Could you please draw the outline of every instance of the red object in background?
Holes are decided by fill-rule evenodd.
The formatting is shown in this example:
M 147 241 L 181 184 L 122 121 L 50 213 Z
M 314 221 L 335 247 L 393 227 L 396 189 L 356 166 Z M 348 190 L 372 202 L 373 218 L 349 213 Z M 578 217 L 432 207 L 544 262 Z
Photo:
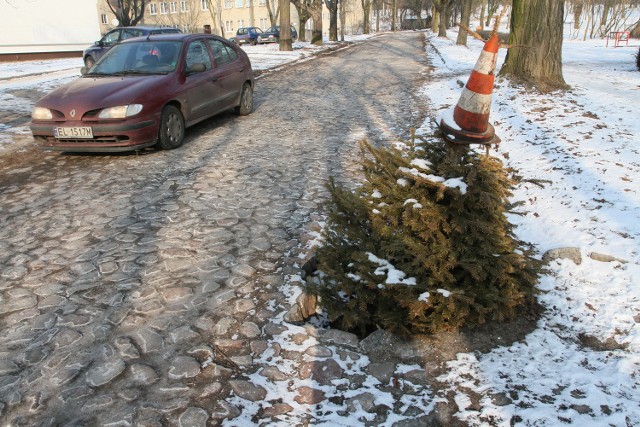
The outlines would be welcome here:
M 619 32 L 609 32 L 607 36 L 606 48 L 607 46 L 608 48 L 609 40 L 610 39 L 614 40 L 614 46 L 612 47 L 617 47 L 619 46 L 621 42 L 625 42 L 627 47 L 629 40 L 630 36 L 630 32 L 628 31 L 623 31 Z

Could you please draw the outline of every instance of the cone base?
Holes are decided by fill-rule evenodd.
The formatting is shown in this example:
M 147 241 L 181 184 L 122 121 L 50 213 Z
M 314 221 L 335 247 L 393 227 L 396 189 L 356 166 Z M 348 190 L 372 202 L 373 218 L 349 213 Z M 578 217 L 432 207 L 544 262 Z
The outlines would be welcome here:
M 451 126 L 442 118 L 439 125 L 440 129 L 443 133 L 444 139 L 454 144 L 467 145 L 475 144 L 488 145 L 498 144 L 502 141 L 497 135 L 496 137 L 494 127 L 489 123 L 486 131 L 481 133 L 473 132 L 460 129 L 458 125 Z

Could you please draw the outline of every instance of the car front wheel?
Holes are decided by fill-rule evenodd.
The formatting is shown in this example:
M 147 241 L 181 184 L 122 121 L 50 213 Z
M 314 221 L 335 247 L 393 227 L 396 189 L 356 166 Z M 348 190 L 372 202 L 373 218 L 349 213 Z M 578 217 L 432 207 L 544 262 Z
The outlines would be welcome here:
M 185 131 L 184 119 L 179 109 L 174 106 L 170 105 L 164 108 L 161 115 L 161 120 L 158 140 L 156 144 L 158 148 L 165 150 L 174 149 L 182 145 L 184 139 Z
M 253 108 L 253 89 L 249 83 L 244 83 L 242 90 L 240 99 L 240 103 L 236 110 L 238 114 L 243 116 L 251 113 Z

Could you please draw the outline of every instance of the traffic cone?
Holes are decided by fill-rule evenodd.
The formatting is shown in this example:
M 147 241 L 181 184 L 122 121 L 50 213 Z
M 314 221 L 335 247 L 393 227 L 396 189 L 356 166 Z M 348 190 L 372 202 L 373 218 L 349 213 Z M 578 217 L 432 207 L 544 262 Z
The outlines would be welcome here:
M 461 96 L 454 109 L 445 111 L 441 116 L 439 126 L 447 141 L 457 144 L 481 144 L 486 145 L 497 144 L 501 141 L 495 134 L 494 127 L 488 122 L 491 105 L 491 95 L 493 90 L 495 70 L 499 45 L 498 35 L 494 33 L 490 39 L 485 43 L 483 50 L 464 88 Z

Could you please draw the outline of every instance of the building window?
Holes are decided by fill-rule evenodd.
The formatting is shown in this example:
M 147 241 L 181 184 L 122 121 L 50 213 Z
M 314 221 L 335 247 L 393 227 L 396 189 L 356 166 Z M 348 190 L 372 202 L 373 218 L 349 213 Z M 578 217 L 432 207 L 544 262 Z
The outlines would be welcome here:
M 242 8 L 243 6 L 244 1 L 242 0 L 236 0 L 236 8 Z
M 244 26 L 244 20 L 239 20 L 237 21 L 238 27 L 239 28 L 243 28 Z
M 158 4 L 160 5 L 160 13 L 163 14 L 167 14 L 167 4 L 163 2 L 163 3 Z
M 150 3 L 149 6 L 149 11 L 150 15 L 156 15 L 157 13 L 157 4 L 155 3 Z
M 260 18 L 260 22 L 259 25 L 261 29 L 265 29 L 269 27 L 268 22 L 267 24 L 268 20 L 265 18 Z
M 232 8 L 233 6 L 233 0 L 225 0 L 224 5 L 225 8 L 228 9 Z
M 170 13 L 177 13 L 177 2 L 174 1 L 169 3 L 170 9 Z
M 208 0 L 201 0 L 201 9 L 204 10 L 209 10 L 209 4 Z
M 105 14 L 101 14 L 101 22 L 102 24 L 106 24 L 108 23 L 107 19 L 107 15 Z
M 229 20 L 225 21 L 225 28 L 226 32 L 231 33 L 235 32 L 234 31 L 233 26 L 233 21 Z
M 181 12 L 188 12 L 188 1 L 184 0 L 182 0 L 181 3 Z
M 258 3 L 259 6 L 266 6 L 266 0 L 259 0 Z

